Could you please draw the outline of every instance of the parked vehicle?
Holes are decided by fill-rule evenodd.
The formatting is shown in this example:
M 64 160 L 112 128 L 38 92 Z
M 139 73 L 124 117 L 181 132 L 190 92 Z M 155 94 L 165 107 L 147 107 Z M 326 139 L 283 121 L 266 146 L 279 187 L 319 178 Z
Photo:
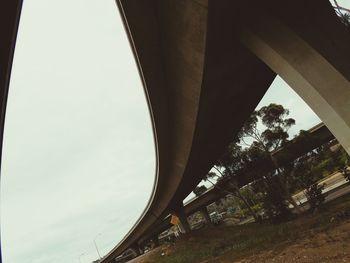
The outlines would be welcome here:
M 126 251 L 123 254 L 116 258 L 115 257 L 115 262 L 122 263 L 127 262 L 132 259 L 136 257 L 137 255 L 130 249 Z
M 217 212 L 215 211 L 211 213 L 210 212 L 210 217 L 213 224 L 217 224 L 216 225 L 221 223 L 223 219 L 223 216 Z

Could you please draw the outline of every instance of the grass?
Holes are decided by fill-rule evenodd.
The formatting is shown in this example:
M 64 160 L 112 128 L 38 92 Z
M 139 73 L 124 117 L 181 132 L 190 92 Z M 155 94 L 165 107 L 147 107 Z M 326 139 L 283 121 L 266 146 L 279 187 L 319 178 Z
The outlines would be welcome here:
M 161 253 L 156 254 L 153 262 L 181 263 L 182 262 L 199 262 L 217 257 L 227 253 L 234 254 L 239 257 L 243 256 L 245 252 L 255 250 L 265 249 L 274 244 L 288 239 L 293 238 L 295 232 L 286 224 L 274 225 L 269 224 L 252 224 L 240 226 L 222 227 L 217 227 L 202 229 L 186 236 L 179 240 L 174 247 L 171 247 L 164 257 L 159 254 Z
M 273 225 L 268 223 L 259 224 L 253 223 L 245 225 L 225 227 L 214 227 L 198 230 L 184 236 L 179 240 L 177 242 L 174 247 L 171 247 L 164 251 L 168 255 L 162 256 L 158 253 L 151 262 L 167 262 L 171 263 L 192 262 L 201 262 L 204 260 L 213 259 L 227 253 L 234 254 L 236 258 L 244 256 L 248 252 L 256 251 L 269 248 L 271 245 L 296 238 L 295 232 L 296 234 L 295 228 L 290 227 L 290 223 L 285 223 L 277 225 Z
M 350 193 L 328 203 L 315 214 L 306 213 L 290 221 L 275 225 L 265 222 L 261 224 L 254 223 L 245 225 L 234 226 L 210 227 L 195 231 L 183 236 L 172 246 L 163 246 L 158 253 L 153 253 L 152 257 L 143 262 L 175 263 L 202 262 L 216 262 L 216 258 L 223 257 L 232 260 L 240 259 L 258 252 L 264 250 L 270 249 L 275 246 L 283 247 L 292 244 L 295 240 L 304 236 L 311 236 L 315 233 L 325 231 L 336 224 L 340 223 L 346 219 L 350 218 Z

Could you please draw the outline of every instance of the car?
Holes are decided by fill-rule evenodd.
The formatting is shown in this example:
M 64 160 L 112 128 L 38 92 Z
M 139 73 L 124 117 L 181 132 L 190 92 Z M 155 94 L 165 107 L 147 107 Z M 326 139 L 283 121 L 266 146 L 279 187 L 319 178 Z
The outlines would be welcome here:
M 223 216 L 217 212 L 215 211 L 211 213 L 209 214 L 211 215 L 209 215 L 211 219 L 212 223 L 217 224 L 218 224 L 223 220 Z

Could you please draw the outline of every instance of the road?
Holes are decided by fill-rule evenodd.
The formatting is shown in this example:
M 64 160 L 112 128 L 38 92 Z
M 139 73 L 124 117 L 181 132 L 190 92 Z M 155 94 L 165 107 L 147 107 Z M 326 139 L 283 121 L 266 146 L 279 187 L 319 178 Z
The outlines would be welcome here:
M 334 195 L 333 190 L 337 188 L 342 186 L 348 182 L 346 181 L 341 173 L 337 172 L 320 181 L 319 180 L 319 184 L 324 184 L 325 186 L 324 191 L 323 189 L 322 193 L 327 193 L 331 191 L 333 192 L 326 196 L 326 201 L 329 201 L 348 192 L 350 188 L 346 186 L 344 190 L 342 187 L 339 191 L 339 195 L 333 198 Z M 303 204 L 308 201 L 303 190 L 292 197 L 300 204 Z M 338 190 L 337 193 L 338 195 Z
M 322 192 L 327 194 L 325 198 L 325 203 L 326 203 L 335 199 L 350 192 L 350 184 L 347 184 L 347 181 L 346 181 L 341 173 L 336 173 L 332 175 L 321 181 L 320 180 L 320 184 L 324 183 L 325 184 L 325 188 Z M 304 209 L 308 209 L 309 207 L 307 203 L 307 200 L 303 191 L 302 191 L 292 197 L 295 199 L 300 204 L 301 204 Z M 253 217 L 249 217 L 239 223 L 239 225 L 250 223 L 255 221 Z M 291 204 L 289 208 L 292 208 Z

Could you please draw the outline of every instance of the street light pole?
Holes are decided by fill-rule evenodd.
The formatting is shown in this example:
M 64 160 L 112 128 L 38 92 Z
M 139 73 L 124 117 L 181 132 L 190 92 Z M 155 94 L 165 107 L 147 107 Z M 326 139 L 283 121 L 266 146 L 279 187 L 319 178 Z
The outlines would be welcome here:
M 96 238 L 102 234 L 100 232 L 98 235 L 97 234 L 93 240 L 95 247 L 99 257 L 100 260 L 101 258 L 101 256 L 96 243 Z
M 79 258 L 79 263 L 83 263 L 81 261 L 81 257 L 86 254 L 84 253 L 83 253 L 79 255 L 78 260 Z

